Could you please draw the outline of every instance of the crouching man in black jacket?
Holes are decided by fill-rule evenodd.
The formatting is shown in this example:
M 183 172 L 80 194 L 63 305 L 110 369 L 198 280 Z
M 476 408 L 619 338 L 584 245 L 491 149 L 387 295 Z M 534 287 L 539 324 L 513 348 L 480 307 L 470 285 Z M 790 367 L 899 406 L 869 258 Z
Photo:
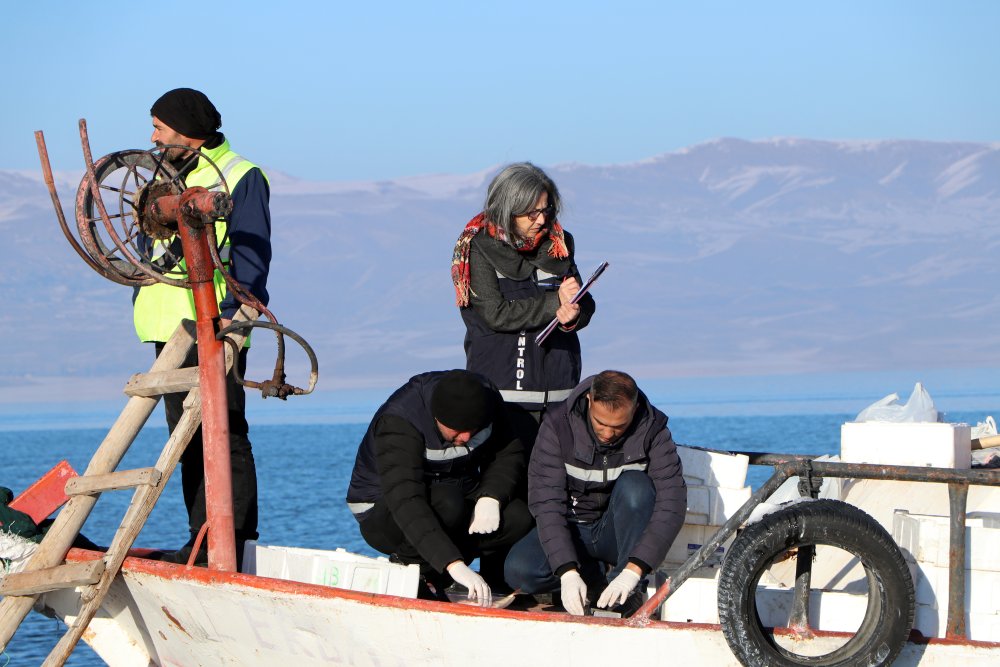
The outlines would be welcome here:
M 562 604 L 569 613 L 582 616 L 589 599 L 629 617 L 642 605 L 642 579 L 659 565 L 682 526 L 686 511 L 686 490 L 681 464 L 667 424 L 667 416 L 650 404 L 631 376 L 617 371 L 606 371 L 586 379 L 542 423 L 531 455 L 528 474 L 528 504 L 538 526 L 512 548 L 504 568 L 507 584 L 528 594 L 561 589 Z
M 421 596 L 445 600 L 444 590 L 453 580 L 468 589 L 469 597 L 488 607 L 491 603 L 490 583 L 502 585 L 502 567 L 509 548 L 530 530 L 532 520 L 525 501 L 512 497 L 525 472 L 525 455 L 521 443 L 509 425 L 502 397 L 487 379 L 462 369 L 419 374 L 391 395 L 377 411 L 359 448 L 347 496 L 348 505 L 359 523 L 362 536 L 371 547 L 401 562 L 421 565 Z M 474 572 L 466 563 L 479 556 L 481 573 Z

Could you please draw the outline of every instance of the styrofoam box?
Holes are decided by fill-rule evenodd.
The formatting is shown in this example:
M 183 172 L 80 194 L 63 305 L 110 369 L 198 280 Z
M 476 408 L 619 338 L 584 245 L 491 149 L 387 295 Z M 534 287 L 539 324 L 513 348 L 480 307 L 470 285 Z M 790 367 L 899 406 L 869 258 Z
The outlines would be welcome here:
M 690 524 L 718 526 L 723 524 L 751 497 L 751 488 L 747 486 L 740 488 L 731 488 L 711 486 L 689 485 L 687 489 L 687 513 L 685 523 Z
M 946 635 L 947 621 L 947 606 L 936 608 L 927 605 L 917 604 L 915 609 L 914 628 L 926 637 L 933 637 L 942 638 Z M 965 617 L 966 625 L 966 633 L 970 640 L 1000 642 L 1000 614 L 967 612 Z
M 849 422 L 843 424 L 841 430 L 841 458 L 844 462 L 920 466 L 969 469 L 971 460 L 971 444 L 970 427 L 966 424 L 926 423 Z
M 661 620 L 676 622 L 711 623 L 719 624 L 717 596 L 719 569 L 702 568 L 694 572 L 691 577 L 681 584 L 661 606 L 660 613 Z
M 719 623 L 718 610 L 718 570 L 700 569 L 677 589 L 661 606 L 660 614 L 661 620 L 675 622 Z M 867 608 L 867 595 L 833 591 L 812 590 L 810 594 L 809 611 L 810 625 L 816 629 L 838 632 L 855 632 L 860 626 Z M 762 585 L 757 588 L 756 598 L 757 610 L 763 624 L 769 627 L 787 627 L 794 593 L 794 589 Z
M 868 600 L 867 594 L 862 594 L 814 589 L 810 591 L 809 606 L 809 620 L 811 628 L 833 632 L 856 632 L 865 616 Z M 778 586 L 762 585 L 757 588 L 756 598 L 757 610 L 763 624 L 769 627 L 787 627 L 794 596 L 794 589 Z
M 1000 611 L 1000 572 L 967 569 L 965 573 L 965 609 L 972 613 L 994 614 Z M 949 592 L 949 568 L 918 562 L 913 572 L 913 579 L 916 603 L 929 607 L 947 609 Z
M 678 444 L 677 451 L 683 467 L 683 476 L 688 485 L 713 486 L 732 488 L 741 488 L 745 486 L 749 458 L 745 455 L 727 454 L 707 451 Z
M 673 570 L 684 562 L 713 536 L 720 526 L 710 525 L 684 524 L 665 556 L 662 568 Z M 718 566 L 724 559 L 735 537 L 735 533 L 726 539 L 706 561 L 705 566 Z
M 374 593 L 380 593 L 412 598 L 416 597 L 419 575 L 419 566 L 390 563 L 386 558 L 372 558 L 348 552 L 341 548 L 331 551 L 261 545 L 257 544 L 255 550 L 254 569 L 256 575 Z
M 893 538 L 910 558 L 918 562 L 945 567 L 949 566 L 950 544 L 950 518 L 946 516 L 911 513 L 897 509 L 893 516 Z M 969 512 L 966 519 L 965 540 L 965 567 L 974 570 L 1000 571 L 1000 560 L 996 559 L 1000 551 L 1000 514 L 987 512 Z

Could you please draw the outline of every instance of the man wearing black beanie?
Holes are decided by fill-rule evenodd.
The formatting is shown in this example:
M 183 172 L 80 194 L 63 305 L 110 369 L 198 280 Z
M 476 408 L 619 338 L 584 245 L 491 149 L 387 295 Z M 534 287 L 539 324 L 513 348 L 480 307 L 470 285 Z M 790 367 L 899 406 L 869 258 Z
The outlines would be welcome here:
M 271 231 L 268 179 L 261 169 L 233 151 L 227 138 L 221 132 L 222 116 L 204 93 L 190 88 L 177 88 L 162 95 L 150 108 L 154 130 L 150 139 L 181 172 L 187 187 L 202 186 L 211 190 L 220 189 L 220 171 L 233 202 L 232 214 L 216 222 L 216 237 L 227 240 L 220 252 L 232 277 L 266 306 L 268 302 L 267 282 L 271 255 Z M 242 560 L 243 542 L 257 538 L 257 487 L 255 466 L 246 420 L 244 391 L 230 372 L 227 383 L 234 513 L 238 563 Z M 189 290 L 161 283 L 137 288 L 134 297 L 134 325 L 141 341 L 154 343 L 157 356 L 182 319 L 196 319 Z M 182 485 L 192 538 L 180 550 L 162 555 L 163 560 L 187 562 L 197 533 L 206 520 L 202 439 L 200 429 L 193 436 L 181 459 Z M 227 326 L 241 304 L 229 293 L 221 273 L 215 272 L 216 293 L 225 296 L 220 300 L 221 326 Z M 162 240 L 140 237 L 139 247 L 150 256 L 160 256 L 165 248 L 178 257 L 181 253 L 176 237 Z M 182 415 L 185 394 L 165 394 L 164 401 L 168 427 L 172 433 Z M 247 347 L 242 348 L 238 361 L 241 376 L 245 372 Z M 186 266 L 182 260 L 170 277 L 185 278 Z M 184 366 L 197 366 L 197 350 L 193 348 Z M 194 562 L 205 563 L 207 550 L 204 546 Z M 202 156 L 212 161 L 219 170 L 214 169 Z
M 399 562 L 420 564 L 422 584 L 418 594 L 435 599 L 447 599 L 442 592 L 453 580 L 468 589 L 468 597 L 488 607 L 494 589 L 505 587 L 502 576 L 503 564 L 510 547 L 531 529 L 532 521 L 525 501 L 514 494 L 525 475 L 525 459 L 522 445 L 512 429 L 502 397 L 486 378 L 464 370 L 429 372 L 414 377 L 389 397 L 376 413 L 360 445 L 347 495 L 348 506 L 358 521 L 363 539 L 372 547 Z M 479 574 L 469 568 L 467 563 L 478 557 L 481 565 Z
M 180 135 L 197 140 L 207 140 L 213 138 L 221 127 L 221 116 L 213 104 L 204 93 L 190 88 L 179 88 L 167 92 L 154 102 L 150 111 L 151 115 Z

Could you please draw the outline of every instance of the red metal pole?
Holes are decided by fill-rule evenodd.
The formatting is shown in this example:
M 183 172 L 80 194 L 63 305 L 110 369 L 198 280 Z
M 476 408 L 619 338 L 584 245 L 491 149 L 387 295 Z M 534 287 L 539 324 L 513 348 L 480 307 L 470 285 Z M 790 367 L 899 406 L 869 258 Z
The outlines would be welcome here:
M 216 338 L 219 313 L 213 280 L 214 271 L 203 220 L 212 225 L 218 215 L 219 195 L 200 188 L 190 188 L 180 195 L 177 219 L 195 305 L 199 372 L 202 407 L 202 431 L 204 458 L 205 501 L 209 530 L 208 555 L 209 569 L 236 572 L 235 538 L 229 441 L 228 409 L 224 344 Z M 163 197 L 157 201 L 170 210 L 173 197 Z

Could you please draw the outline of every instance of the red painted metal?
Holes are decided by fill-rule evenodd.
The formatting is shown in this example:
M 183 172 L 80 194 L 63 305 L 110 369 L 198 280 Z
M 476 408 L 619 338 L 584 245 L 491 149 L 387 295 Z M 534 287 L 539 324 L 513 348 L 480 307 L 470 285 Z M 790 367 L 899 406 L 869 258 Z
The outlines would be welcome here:
M 202 406 L 202 430 L 204 457 L 206 509 L 209 529 L 208 559 L 210 570 L 236 571 L 235 541 L 229 444 L 229 432 L 224 345 L 216 338 L 219 322 L 219 313 L 213 280 L 214 274 L 205 226 L 212 224 L 217 217 L 226 213 L 225 206 L 232 206 L 227 197 L 196 187 L 187 190 L 179 196 L 160 197 L 157 204 L 161 211 L 177 211 L 179 237 L 182 241 L 197 316 L 196 325 L 198 344 L 199 376 Z
M 201 526 L 194 542 L 190 555 L 186 564 L 189 567 L 193 566 L 202 547 L 203 542 L 209 527 L 207 522 Z
M 37 524 L 44 520 L 67 501 L 68 497 L 64 491 L 67 481 L 78 476 L 77 472 L 73 468 L 67 461 L 63 460 L 26 489 L 9 504 L 11 508 L 26 514 Z
M 37 148 L 43 173 L 43 178 L 50 195 L 60 227 L 71 246 L 86 264 L 99 273 L 110 279 L 120 283 L 121 279 L 111 275 L 95 261 L 81 245 L 72 232 L 67 222 L 55 185 L 44 136 L 42 131 L 36 131 L 35 135 Z

